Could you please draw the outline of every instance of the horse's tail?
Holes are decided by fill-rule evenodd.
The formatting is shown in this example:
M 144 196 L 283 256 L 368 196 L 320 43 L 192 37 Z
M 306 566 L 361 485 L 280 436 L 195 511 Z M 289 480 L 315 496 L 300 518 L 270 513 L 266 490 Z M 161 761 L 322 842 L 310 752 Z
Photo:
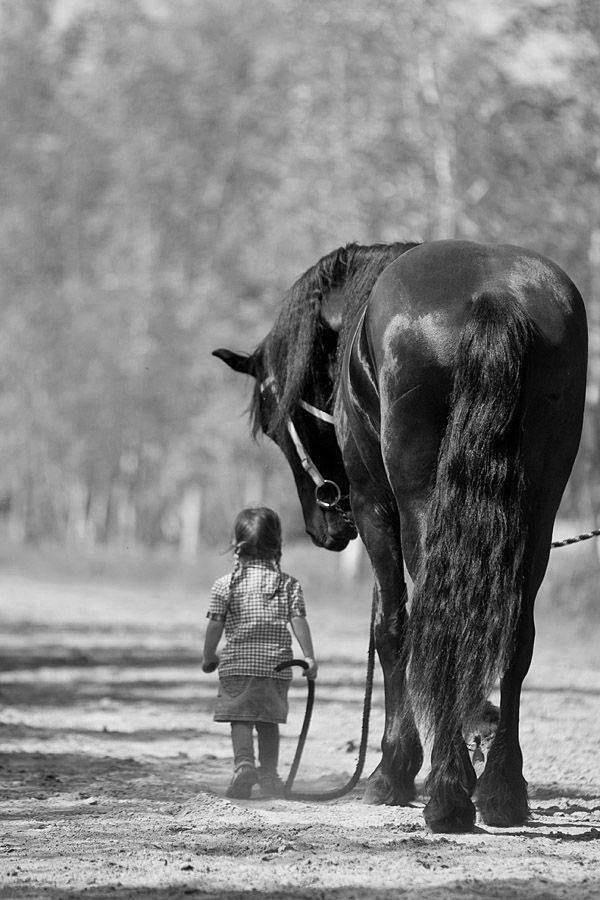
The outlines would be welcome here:
M 447 427 L 440 449 L 436 480 L 430 504 L 424 562 L 416 579 L 411 612 L 409 639 L 411 697 L 417 718 L 437 733 L 453 731 L 467 725 L 481 710 L 498 674 L 503 673 L 510 658 L 521 604 L 523 558 L 526 536 L 524 513 L 524 475 L 520 444 L 523 414 L 523 393 L 530 349 L 535 331 L 533 322 L 518 298 L 508 293 L 484 292 L 474 299 L 471 315 L 461 335 Z

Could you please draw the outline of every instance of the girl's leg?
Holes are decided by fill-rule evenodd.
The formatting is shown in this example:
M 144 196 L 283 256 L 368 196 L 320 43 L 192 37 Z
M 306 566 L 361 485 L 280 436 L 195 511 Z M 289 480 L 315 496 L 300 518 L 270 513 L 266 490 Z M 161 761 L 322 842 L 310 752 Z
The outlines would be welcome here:
M 257 722 L 259 757 L 260 766 L 257 772 L 262 795 L 268 797 L 284 797 L 284 785 L 277 773 L 279 746 L 279 727 L 275 723 Z
M 251 798 L 252 788 L 257 780 L 257 774 L 254 764 L 253 731 L 253 723 L 244 721 L 231 721 L 231 732 L 234 757 L 234 773 L 232 781 L 226 791 L 226 796 L 230 798 L 247 799 Z
M 245 766 L 254 768 L 255 762 L 254 756 L 253 735 L 253 723 L 245 721 L 231 721 L 231 731 L 234 759 L 234 767 L 235 771 Z
M 258 735 L 258 750 L 260 767 L 262 771 L 271 775 L 277 775 L 277 770 L 279 747 L 279 728 L 277 724 L 264 722 L 256 722 L 256 727 Z

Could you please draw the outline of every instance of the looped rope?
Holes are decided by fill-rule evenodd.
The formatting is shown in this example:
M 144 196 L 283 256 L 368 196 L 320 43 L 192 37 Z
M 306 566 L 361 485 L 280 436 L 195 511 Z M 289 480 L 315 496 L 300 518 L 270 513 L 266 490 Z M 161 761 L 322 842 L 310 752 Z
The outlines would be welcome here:
M 585 533 L 569 538 L 552 542 L 551 549 L 567 546 L 573 544 L 590 539 L 594 537 L 600 536 L 600 529 L 596 529 L 589 532 Z
M 310 722 L 314 700 L 314 681 L 308 679 L 308 696 L 305 714 L 293 762 L 287 779 L 285 783 L 284 795 L 287 799 L 305 801 L 326 801 L 340 798 L 351 791 L 358 782 L 362 773 L 366 756 L 374 670 L 374 658 L 375 654 L 374 631 L 375 602 L 373 602 L 371 611 L 370 638 L 368 652 L 360 747 L 355 771 L 347 783 L 340 788 L 318 793 L 293 792 L 292 787 L 300 762 Z M 294 659 L 277 665 L 277 671 L 295 664 L 305 669 L 309 666 L 302 660 Z

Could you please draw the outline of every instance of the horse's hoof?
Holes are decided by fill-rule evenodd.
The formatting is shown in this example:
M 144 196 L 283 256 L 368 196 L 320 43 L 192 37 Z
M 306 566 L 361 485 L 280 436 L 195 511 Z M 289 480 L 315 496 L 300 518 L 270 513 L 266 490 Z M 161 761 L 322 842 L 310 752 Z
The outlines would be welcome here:
M 476 812 L 474 804 L 466 798 L 452 808 L 445 807 L 438 801 L 431 799 L 425 807 L 424 812 L 425 822 L 433 833 L 460 833 L 471 832 L 475 826 Z
M 475 797 L 478 809 L 482 819 L 485 824 L 492 827 L 516 827 L 526 823 L 530 815 L 527 793 L 527 782 L 521 777 L 503 783 L 493 779 L 484 772 L 478 782 Z
M 526 803 L 518 808 L 514 808 L 506 809 L 492 804 L 488 805 L 481 805 L 478 807 L 483 823 L 488 826 L 493 827 L 504 828 L 517 827 L 526 824 L 530 816 L 529 805 Z
M 363 796 L 363 802 L 368 804 L 375 805 L 407 806 L 416 798 L 416 791 L 414 782 L 409 785 L 396 785 L 387 777 L 376 772 L 367 781 L 364 795 Z

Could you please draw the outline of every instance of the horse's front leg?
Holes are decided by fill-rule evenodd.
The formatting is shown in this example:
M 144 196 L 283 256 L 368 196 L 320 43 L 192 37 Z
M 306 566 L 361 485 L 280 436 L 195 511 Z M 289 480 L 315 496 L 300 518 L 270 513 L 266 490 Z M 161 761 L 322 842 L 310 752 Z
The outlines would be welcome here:
M 371 499 L 368 504 L 353 496 L 353 507 L 358 528 L 372 563 L 375 581 L 373 596 L 374 609 L 374 642 L 383 671 L 385 700 L 385 724 L 382 742 L 382 760 L 368 780 L 364 797 L 365 802 L 376 804 L 406 805 L 415 798 L 414 779 L 422 765 L 423 754 L 407 691 L 406 676 L 407 592 L 402 562 L 398 521 L 394 506 L 386 511 Z

